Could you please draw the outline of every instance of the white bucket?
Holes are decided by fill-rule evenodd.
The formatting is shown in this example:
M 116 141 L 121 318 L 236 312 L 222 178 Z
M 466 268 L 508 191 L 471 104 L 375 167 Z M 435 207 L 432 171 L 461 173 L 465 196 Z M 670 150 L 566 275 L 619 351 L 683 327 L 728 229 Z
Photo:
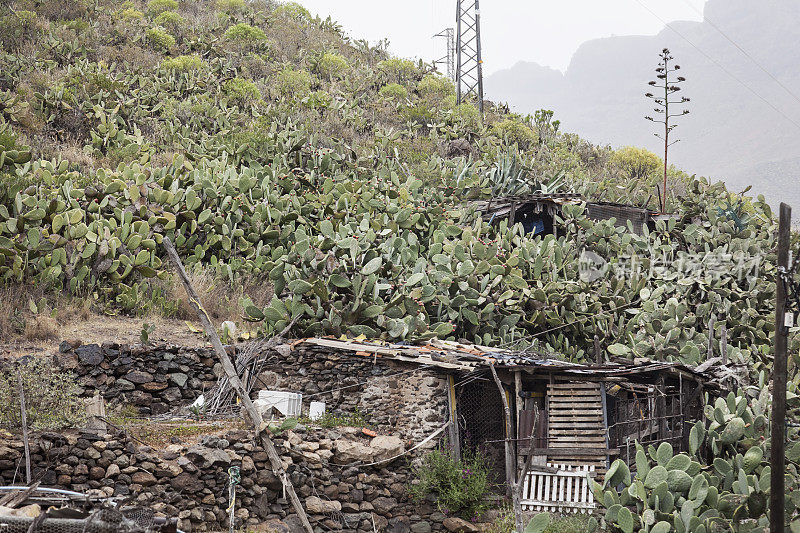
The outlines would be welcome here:
M 309 418 L 312 420 L 316 420 L 320 418 L 324 415 L 326 410 L 326 406 L 325 402 L 311 401 L 309 409 Z

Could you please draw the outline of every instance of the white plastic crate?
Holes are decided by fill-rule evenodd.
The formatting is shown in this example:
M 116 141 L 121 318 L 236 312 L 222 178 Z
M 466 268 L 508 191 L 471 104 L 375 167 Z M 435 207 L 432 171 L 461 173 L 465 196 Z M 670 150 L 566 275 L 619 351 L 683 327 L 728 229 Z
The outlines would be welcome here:
M 276 408 L 283 416 L 300 416 L 302 404 L 302 394 L 282 391 L 261 390 L 255 403 L 256 407 L 263 413 L 271 408 Z

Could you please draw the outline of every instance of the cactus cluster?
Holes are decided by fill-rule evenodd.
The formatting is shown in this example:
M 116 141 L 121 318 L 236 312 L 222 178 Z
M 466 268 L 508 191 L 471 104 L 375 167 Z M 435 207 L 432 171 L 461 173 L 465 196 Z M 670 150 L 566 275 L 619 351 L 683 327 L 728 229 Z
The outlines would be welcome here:
M 669 443 L 663 442 L 658 447 L 637 445 L 634 474 L 622 460 L 616 460 L 608 470 L 602 484 L 593 483 L 596 498 L 606 510 L 600 522 L 595 521 L 592 526 L 631 533 L 635 531 L 663 533 L 707 533 L 719 531 L 752 532 L 765 531 L 768 525 L 767 506 L 769 498 L 771 469 L 769 465 L 769 429 L 766 417 L 770 407 L 770 396 L 766 388 L 753 387 L 717 400 L 705 408 L 706 422 L 698 421 L 689 432 L 689 453 L 675 453 Z M 796 428 L 789 433 L 790 450 L 786 473 L 786 522 L 794 532 L 800 525 L 800 474 L 795 461 L 800 458 L 800 449 Z M 796 395 L 791 391 L 789 395 L 793 406 Z M 763 383 L 766 374 L 760 376 Z

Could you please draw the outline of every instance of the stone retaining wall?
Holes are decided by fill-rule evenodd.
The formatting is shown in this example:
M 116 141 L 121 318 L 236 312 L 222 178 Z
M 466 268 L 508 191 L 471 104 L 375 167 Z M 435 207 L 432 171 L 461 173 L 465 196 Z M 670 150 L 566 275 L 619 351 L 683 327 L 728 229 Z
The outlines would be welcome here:
M 32 456 L 34 476 L 41 478 L 42 484 L 72 490 L 133 498 L 132 504 L 151 507 L 161 515 L 180 518 L 180 528 L 189 531 L 227 531 L 227 498 L 228 468 L 233 465 L 240 466 L 241 474 L 236 515 L 239 526 L 258 531 L 296 532 L 303 531 L 289 504 L 283 497 L 281 482 L 272 474 L 266 454 L 254 442 L 252 431 L 230 430 L 200 438 L 197 443 L 176 443 L 159 450 L 138 444 L 123 433 L 94 436 L 73 431 L 60 434 L 46 433 L 33 437 Z M 408 498 L 407 488 L 412 479 L 408 455 L 379 467 L 354 466 L 396 456 L 409 444 L 396 436 L 367 437 L 360 428 L 311 429 L 299 427 L 273 438 L 291 479 L 317 530 L 338 530 L 355 533 L 379 531 L 424 533 L 441 530 L 444 517 L 431 502 L 414 503 Z M 0 433 L 0 484 L 18 483 L 23 473 L 23 446 L 19 438 Z
M 333 352 L 317 347 L 284 344 L 266 353 L 257 387 L 302 393 L 305 409 L 312 400 L 325 401 L 329 412 L 340 415 L 349 415 L 358 410 L 378 432 L 395 433 L 406 439 L 421 439 L 431 434 L 447 420 L 447 377 L 413 364 Z M 213 387 L 222 371 L 211 348 L 187 348 L 172 346 L 129 346 L 113 344 L 75 346 L 62 342 L 57 364 L 77 375 L 83 396 L 92 396 L 98 390 L 110 403 L 130 403 L 137 407 L 142 415 L 158 415 L 188 404 Z M 228 347 L 231 356 L 235 353 L 234 347 Z

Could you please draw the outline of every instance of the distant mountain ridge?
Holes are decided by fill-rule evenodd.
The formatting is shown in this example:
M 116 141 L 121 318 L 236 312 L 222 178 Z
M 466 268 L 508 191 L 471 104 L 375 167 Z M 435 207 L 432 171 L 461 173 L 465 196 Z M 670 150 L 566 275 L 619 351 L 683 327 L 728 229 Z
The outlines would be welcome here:
M 671 161 L 688 172 L 726 181 L 731 189 L 738 190 L 753 184 L 752 194 L 763 193 L 773 204 L 783 200 L 800 209 L 800 182 L 797 178 L 800 167 L 800 101 L 789 94 L 723 36 L 714 25 L 745 50 L 796 95 L 800 95 L 800 64 L 795 59 L 800 46 L 800 3 L 792 0 L 711 0 L 706 4 L 703 22 L 675 22 L 670 24 L 682 37 L 668 27 L 655 36 L 629 36 L 604 38 L 586 42 L 575 53 L 565 74 L 530 62 L 521 62 L 509 69 L 495 73 L 486 80 L 487 96 L 496 101 L 508 101 L 518 112 L 530 112 L 542 108 L 553 109 L 567 131 L 573 131 L 595 142 L 608 142 L 615 146 L 640 145 L 662 154 L 663 147 L 653 135 L 654 126 L 642 118 L 651 111 L 650 103 L 644 96 L 661 48 L 669 47 L 678 61 L 687 80 L 683 94 L 691 98 L 691 115 L 681 120 L 676 133 L 682 140 L 670 153 Z M 787 120 L 756 95 L 753 91 L 787 115 Z M 737 81 L 734 77 L 747 84 L 752 91 Z

